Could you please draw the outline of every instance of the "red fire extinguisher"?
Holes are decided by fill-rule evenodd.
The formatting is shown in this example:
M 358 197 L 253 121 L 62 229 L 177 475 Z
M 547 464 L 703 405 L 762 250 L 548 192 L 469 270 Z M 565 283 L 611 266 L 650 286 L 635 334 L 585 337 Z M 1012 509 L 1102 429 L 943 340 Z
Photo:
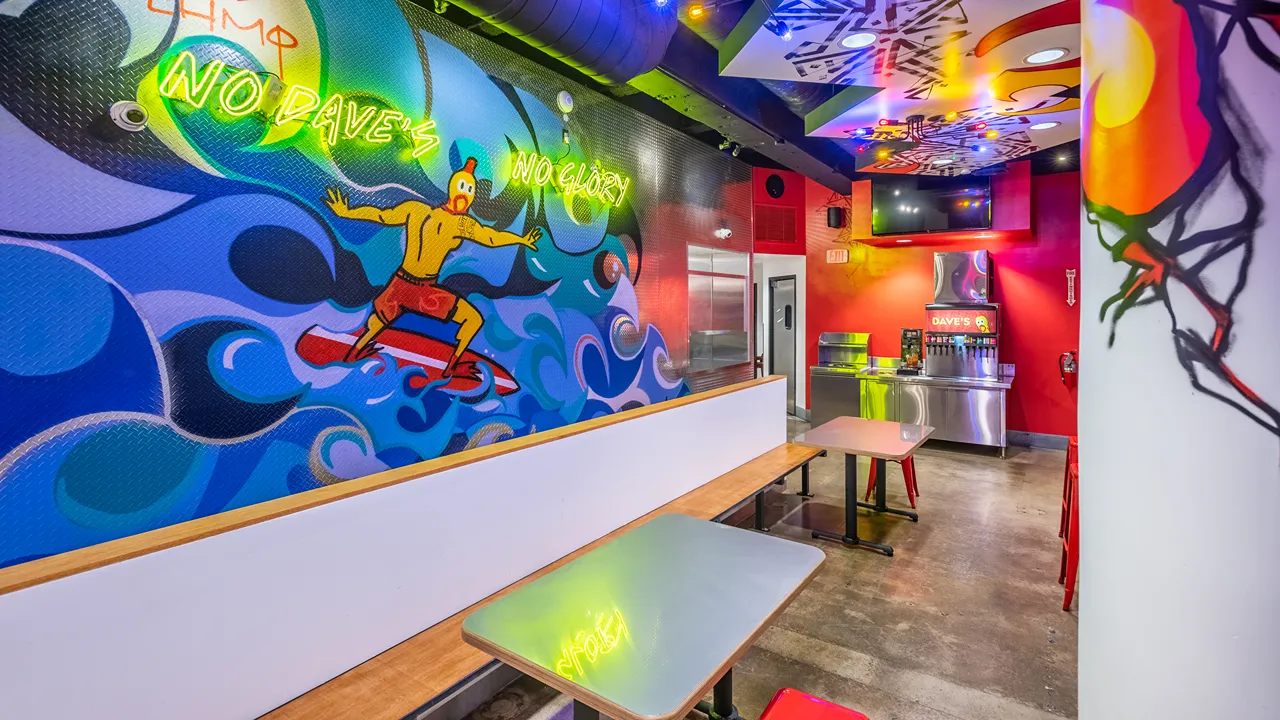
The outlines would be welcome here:
M 1059 366 L 1060 374 L 1063 384 L 1069 388 L 1075 388 L 1078 370 L 1078 358 L 1076 349 L 1061 354 L 1059 361 Z

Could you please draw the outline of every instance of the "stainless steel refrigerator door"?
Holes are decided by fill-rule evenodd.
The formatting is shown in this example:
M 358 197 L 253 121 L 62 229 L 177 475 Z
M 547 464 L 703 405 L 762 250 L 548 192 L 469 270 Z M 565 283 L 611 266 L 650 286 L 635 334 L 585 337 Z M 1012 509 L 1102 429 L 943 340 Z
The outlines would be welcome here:
M 770 338 L 770 372 L 774 374 L 785 375 L 787 386 L 787 413 L 795 414 L 796 372 L 795 364 L 797 335 L 796 282 L 794 278 L 776 278 L 770 280 L 771 333 Z

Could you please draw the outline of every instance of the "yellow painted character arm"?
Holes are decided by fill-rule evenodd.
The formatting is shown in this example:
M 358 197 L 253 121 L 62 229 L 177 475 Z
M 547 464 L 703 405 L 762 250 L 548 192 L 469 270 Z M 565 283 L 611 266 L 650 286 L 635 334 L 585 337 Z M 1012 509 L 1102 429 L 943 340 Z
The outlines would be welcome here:
M 523 245 L 532 250 L 537 251 L 536 243 L 542 236 L 542 231 L 538 228 L 533 229 L 523 236 L 489 227 L 482 225 L 472 218 L 464 215 L 459 217 L 458 230 L 459 237 L 490 247 L 500 247 L 514 245 Z
M 430 207 L 419 201 L 406 201 L 390 208 L 379 208 L 371 206 L 350 206 L 348 200 L 341 190 L 336 188 L 329 188 L 326 204 L 334 214 L 340 217 L 351 219 L 368 221 L 390 226 L 397 226 L 405 224 L 411 215 L 417 212 L 429 211 Z

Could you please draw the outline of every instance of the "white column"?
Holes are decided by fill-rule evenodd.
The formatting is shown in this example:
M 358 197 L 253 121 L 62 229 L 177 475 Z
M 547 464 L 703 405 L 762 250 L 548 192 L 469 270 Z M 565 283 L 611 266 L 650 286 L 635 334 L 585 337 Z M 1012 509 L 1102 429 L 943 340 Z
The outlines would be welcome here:
M 1085 0 L 1082 162 L 1086 220 L 1082 225 L 1082 303 L 1080 398 L 1081 527 L 1079 717 L 1083 720 L 1213 718 L 1280 719 L 1280 377 L 1280 89 L 1280 67 L 1265 54 L 1280 52 L 1277 30 L 1259 19 L 1245 21 L 1259 40 L 1252 48 L 1240 24 L 1223 12 L 1238 6 L 1229 0 L 1215 10 L 1164 0 L 1103 5 L 1099 0 Z

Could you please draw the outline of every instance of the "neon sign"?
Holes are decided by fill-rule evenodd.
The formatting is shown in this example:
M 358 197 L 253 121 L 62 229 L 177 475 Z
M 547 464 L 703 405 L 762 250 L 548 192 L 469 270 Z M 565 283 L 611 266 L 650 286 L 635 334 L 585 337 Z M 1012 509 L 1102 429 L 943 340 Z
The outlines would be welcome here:
M 511 175 L 512 182 L 541 187 L 551 184 L 566 196 L 584 195 L 614 206 L 621 206 L 631 181 L 629 177 L 610 171 L 604 171 L 598 163 L 572 162 L 558 164 L 546 156 L 519 151 Z
M 412 157 L 417 158 L 440 145 L 439 137 L 433 132 L 436 126 L 434 120 L 426 119 L 416 124 L 405 114 L 393 108 L 380 109 L 372 105 L 362 105 L 335 92 L 324 99 L 315 89 L 299 84 L 290 85 L 280 93 L 273 93 L 271 86 L 252 70 L 229 68 L 235 70 L 223 83 L 217 97 L 217 104 L 222 112 L 236 120 L 256 111 L 272 118 L 272 124 L 279 126 L 294 122 L 302 122 L 321 132 L 323 141 L 331 146 L 342 140 L 362 139 L 371 144 L 386 144 L 398 134 L 407 135 L 413 146 Z M 201 108 L 207 104 L 227 65 L 219 60 L 212 60 L 200 68 L 192 52 L 182 51 L 170 65 L 157 87 L 162 96 Z M 279 103 L 274 105 L 274 97 L 280 97 Z
M 574 636 L 573 641 L 562 647 L 560 656 L 555 665 L 555 672 L 565 678 L 571 680 L 585 675 L 585 669 L 617 647 L 621 640 L 629 635 L 620 611 L 616 610 L 610 614 L 602 614 L 597 617 L 593 631 L 580 631 Z

